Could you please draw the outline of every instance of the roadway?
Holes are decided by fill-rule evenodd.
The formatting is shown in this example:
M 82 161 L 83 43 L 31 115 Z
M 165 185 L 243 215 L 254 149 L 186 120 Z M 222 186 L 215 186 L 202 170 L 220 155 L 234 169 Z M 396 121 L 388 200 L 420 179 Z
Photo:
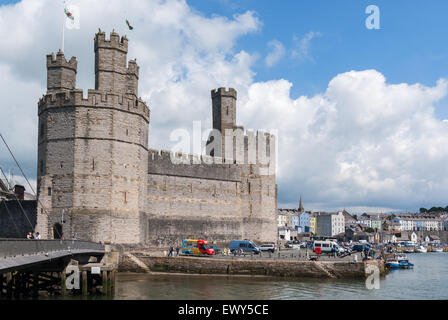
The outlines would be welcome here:
M 52 265 L 58 268 L 62 262 L 66 262 L 73 258 L 85 260 L 87 261 L 90 256 L 104 256 L 104 249 L 102 244 L 87 241 L 75 240 L 39 240 L 17 239 L 0 239 L 0 274 L 15 271 L 34 271 L 44 266 L 46 268 Z

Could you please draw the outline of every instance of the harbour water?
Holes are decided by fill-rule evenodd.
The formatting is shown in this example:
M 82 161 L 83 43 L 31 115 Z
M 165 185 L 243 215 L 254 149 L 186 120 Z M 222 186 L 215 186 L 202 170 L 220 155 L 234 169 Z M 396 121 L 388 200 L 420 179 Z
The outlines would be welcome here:
M 393 271 L 380 278 L 380 289 L 367 289 L 364 280 L 350 280 L 304 279 L 296 280 L 260 277 L 196 275 L 162 274 L 153 275 L 129 273 L 118 274 L 114 299 L 135 299 L 158 300 L 168 299 L 181 300 L 235 300 L 246 299 L 255 300 L 262 299 L 271 300 L 336 299 L 340 300 L 359 299 L 375 299 L 379 300 L 396 299 L 448 299 L 448 253 L 417 253 L 408 255 L 409 259 L 415 265 L 413 269 Z

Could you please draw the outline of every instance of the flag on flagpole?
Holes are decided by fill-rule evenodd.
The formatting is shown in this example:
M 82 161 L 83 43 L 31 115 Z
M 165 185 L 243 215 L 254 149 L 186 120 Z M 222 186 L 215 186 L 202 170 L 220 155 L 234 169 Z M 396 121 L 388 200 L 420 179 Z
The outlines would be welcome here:
M 129 30 L 133 30 L 133 28 L 130 24 L 128 20 L 126 18 L 126 23 L 129 29 Z
M 66 8 L 64 8 L 65 15 L 68 16 L 66 17 L 72 20 L 74 20 L 74 17 L 72 13 Z

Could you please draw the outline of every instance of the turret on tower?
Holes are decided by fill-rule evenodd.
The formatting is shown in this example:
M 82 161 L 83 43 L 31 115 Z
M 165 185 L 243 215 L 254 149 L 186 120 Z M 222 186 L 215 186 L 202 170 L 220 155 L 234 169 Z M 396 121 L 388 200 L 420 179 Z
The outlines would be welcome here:
M 217 89 L 211 90 L 212 106 L 213 128 L 221 133 L 222 138 L 221 142 L 214 143 L 212 147 L 207 148 L 207 154 L 214 156 L 223 157 L 225 156 L 225 134 L 227 130 L 244 129 L 240 126 L 236 126 L 236 109 L 237 91 L 233 88 L 226 89 L 226 88 L 221 87 Z M 214 138 L 212 136 L 206 144 L 211 146 Z
M 106 41 L 105 33 L 99 30 L 94 39 L 95 65 L 95 89 L 97 90 L 121 93 L 126 92 L 127 82 L 127 63 L 126 59 L 128 48 L 128 40 L 125 36 L 121 37 L 116 33 L 114 31 L 110 33 L 110 39 Z
M 221 88 L 212 90 L 211 93 L 213 113 L 213 128 L 219 130 L 223 133 L 225 129 L 232 129 L 236 124 L 236 107 L 237 93 L 235 89 L 231 88 L 227 90 L 222 87 Z
M 129 94 L 133 94 L 137 99 L 138 95 L 138 88 L 139 72 L 139 68 L 136 62 L 136 59 L 128 61 L 127 78 L 127 84 L 126 93 Z
M 75 57 L 73 57 L 68 61 L 66 60 L 63 52 L 59 51 L 55 58 L 54 54 L 50 54 L 46 56 L 47 62 L 47 92 L 53 92 L 63 90 L 70 90 L 75 89 L 76 81 L 77 65 L 77 61 Z

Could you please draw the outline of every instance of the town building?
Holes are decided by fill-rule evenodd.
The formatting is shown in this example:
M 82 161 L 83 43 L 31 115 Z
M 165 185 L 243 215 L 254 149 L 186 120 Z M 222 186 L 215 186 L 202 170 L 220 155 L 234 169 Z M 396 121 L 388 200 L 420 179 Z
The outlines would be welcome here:
M 311 223 L 310 221 L 311 217 L 309 212 L 302 212 L 298 217 L 298 230 L 301 230 L 298 232 L 311 232 Z
M 316 220 L 317 213 L 311 212 L 313 213 L 309 213 L 310 217 L 310 232 L 314 235 L 316 234 L 317 230 L 316 224 L 317 218 Z
M 323 212 L 319 212 L 316 217 L 316 226 L 317 228 L 316 235 L 320 237 L 331 237 L 341 233 L 345 232 L 345 220 L 344 215 L 341 210 L 338 212 L 329 213 Z
M 309 214 L 302 215 L 305 213 L 303 207 L 302 198 L 300 195 L 299 205 L 299 209 L 278 209 L 278 218 L 277 216 L 278 227 L 286 226 L 294 228 L 298 233 L 305 232 L 309 232 L 310 228 L 309 221 Z
M 436 231 L 443 230 L 444 226 L 443 227 L 443 222 L 440 216 L 429 214 L 397 214 L 392 220 L 400 225 L 399 230 L 402 231 Z
M 291 241 L 292 240 L 297 240 L 297 234 L 298 236 L 297 230 L 293 229 L 295 228 L 284 226 L 278 228 L 279 238 L 279 240 Z

